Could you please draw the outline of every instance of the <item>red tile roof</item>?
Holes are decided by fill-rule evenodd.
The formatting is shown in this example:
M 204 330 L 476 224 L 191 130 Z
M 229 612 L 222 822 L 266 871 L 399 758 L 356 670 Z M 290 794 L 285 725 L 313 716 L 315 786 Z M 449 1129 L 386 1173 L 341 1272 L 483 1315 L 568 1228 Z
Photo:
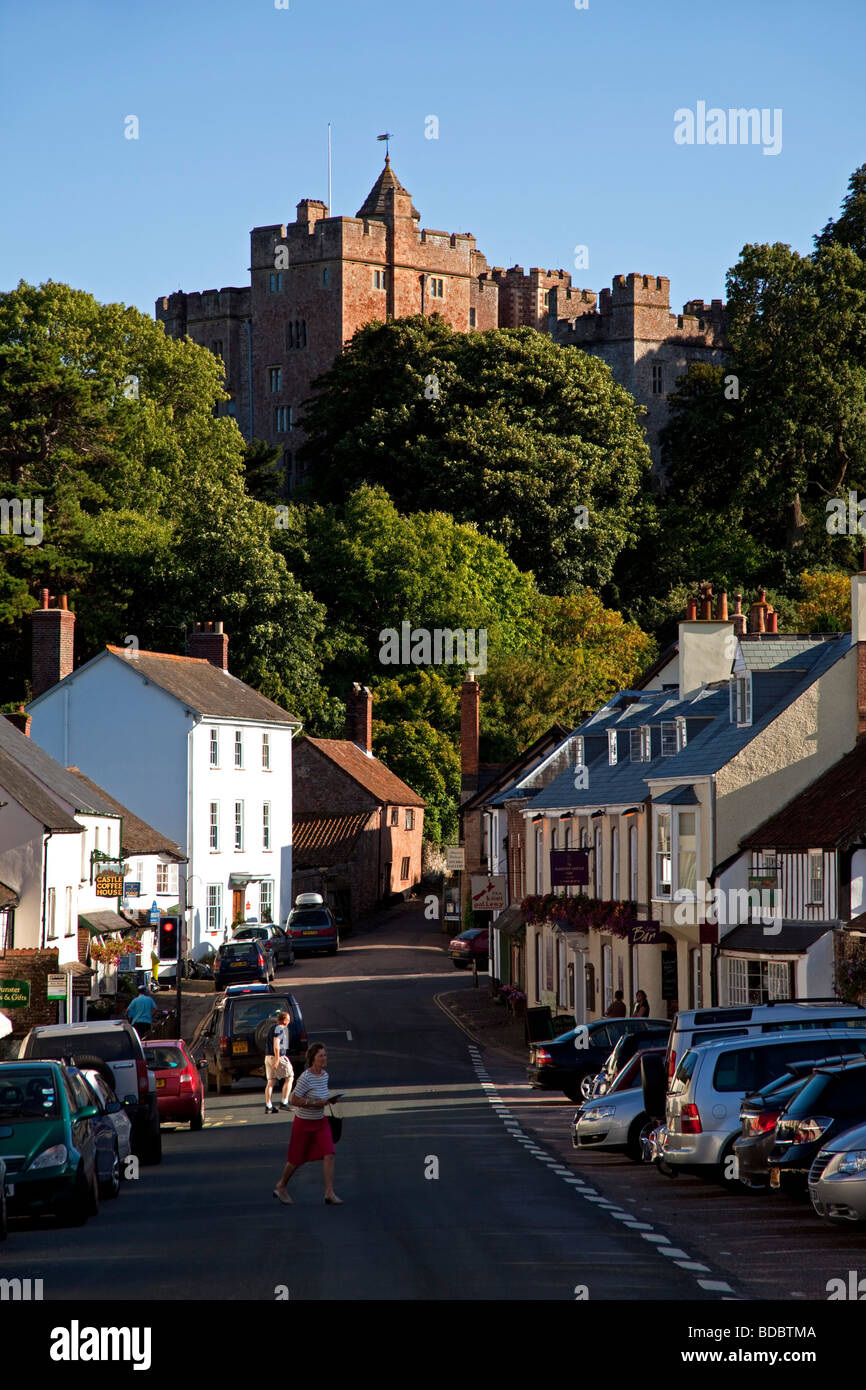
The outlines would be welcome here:
M 866 739 L 863 739 L 844 757 L 813 782 L 807 788 L 740 842 L 742 848 L 815 849 L 847 848 L 866 836 Z
M 323 816 L 312 814 L 295 815 L 293 819 L 293 842 L 292 857 L 294 869 L 328 867 L 347 861 L 351 857 L 359 836 L 369 823 L 375 825 L 378 812 L 364 811 L 345 815 Z
M 321 739 L 310 737 L 304 741 L 328 758 L 381 803 L 413 807 L 425 807 L 425 801 L 377 758 L 368 756 L 353 742 L 345 740 Z M 298 745 L 299 752 L 302 745 Z

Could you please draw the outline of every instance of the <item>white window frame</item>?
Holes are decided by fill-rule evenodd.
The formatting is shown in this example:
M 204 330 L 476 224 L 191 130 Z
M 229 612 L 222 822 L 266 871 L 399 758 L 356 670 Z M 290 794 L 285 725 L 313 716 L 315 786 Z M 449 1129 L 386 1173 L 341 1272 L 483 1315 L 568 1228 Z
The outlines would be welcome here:
M 653 832 L 654 836 L 653 875 L 654 875 L 653 896 L 658 899 L 670 901 L 673 895 L 673 885 L 672 881 L 673 869 L 672 819 L 670 811 L 656 813 Z M 665 830 L 666 848 L 662 843 L 662 829 Z M 667 874 L 663 873 L 665 864 L 667 865 Z
M 597 822 L 594 829 L 593 840 L 594 856 L 594 881 L 595 897 L 600 901 L 603 896 L 603 882 L 604 872 L 603 849 L 603 829 L 601 823 Z
M 638 826 L 634 824 L 629 827 L 629 887 L 631 901 L 638 902 L 638 874 L 639 870 L 638 857 Z
M 687 725 L 685 716 L 677 716 L 674 721 L 676 728 L 676 745 L 678 753 L 687 747 Z
M 235 852 L 244 852 L 244 804 L 243 800 L 235 800 L 234 805 L 234 848 Z
M 53 940 L 57 938 L 56 921 L 56 891 L 54 887 L 49 887 L 47 891 L 46 910 L 46 939 Z
M 261 881 L 260 886 L 260 919 L 264 921 L 268 920 L 273 921 L 274 903 L 274 889 L 275 885 L 273 879 L 266 879 Z M 266 917 L 267 912 L 270 918 Z
M 209 846 L 210 852 L 216 853 L 220 851 L 220 805 L 219 801 L 211 801 L 209 805 Z
M 217 727 L 211 726 L 210 730 L 209 745 L 209 765 L 212 769 L 220 767 L 219 760 L 219 731 Z
M 677 726 L 675 721 L 662 721 L 661 728 L 661 757 L 668 757 L 673 756 L 679 751 L 677 736 Z
M 820 849 L 810 849 L 807 853 L 808 875 L 808 886 L 807 905 L 811 907 L 823 907 L 825 894 L 824 851 Z
M 612 886 L 611 897 L 613 901 L 619 901 L 619 872 L 620 868 L 619 851 L 619 829 L 618 825 L 611 825 L 611 876 Z
M 748 671 L 739 673 L 731 678 L 729 689 L 729 698 L 730 720 L 739 727 L 750 727 L 753 721 L 752 678 L 752 673 Z
M 222 884 L 208 884 L 206 890 L 206 927 L 209 932 L 217 932 L 222 929 L 223 905 L 223 893 Z
M 65 934 L 67 937 L 75 935 L 75 926 L 73 918 L 73 891 L 71 886 L 66 886 L 65 891 Z
M 698 873 L 700 824 L 697 808 L 689 810 L 676 810 L 676 863 L 677 893 L 679 898 L 683 900 L 685 893 L 695 897 L 697 891 Z M 682 854 L 680 834 L 680 824 L 682 817 L 691 815 L 694 822 L 694 886 L 685 887 L 682 881 L 681 873 L 682 865 Z
M 169 865 L 162 862 L 157 862 L 156 869 L 156 887 L 155 891 L 157 895 L 168 895 L 170 892 Z M 160 887 L 161 881 L 164 886 Z
M 242 730 L 235 730 L 234 741 L 234 767 L 238 770 L 243 770 L 244 766 L 243 753 L 243 735 Z
M 651 734 L 649 725 L 641 725 L 629 730 L 629 746 L 630 762 L 647 762 L 651 760 Z
M 404 827 L 406 831 L 414 831 L 414 809 L 409 808 L 405 810 L 405 822 Z
M 270 764 L 270 749 L 269 734 L 265 731 L 262 735 L 262 770 L 271 771 Z
M 611 766 L 617 765 L 618 759 L 618 731 L 615 729 L 608 729 L 608 765 Z
M 262 808 L 262 849 L 268 852 L 271 848 L 271 802 L 264 802 Z
M 535 880 L 536 882 L 535 891 L 537 895 L 542 895 L 544 891 L 543 884 L 543 823 L 535 826 Z

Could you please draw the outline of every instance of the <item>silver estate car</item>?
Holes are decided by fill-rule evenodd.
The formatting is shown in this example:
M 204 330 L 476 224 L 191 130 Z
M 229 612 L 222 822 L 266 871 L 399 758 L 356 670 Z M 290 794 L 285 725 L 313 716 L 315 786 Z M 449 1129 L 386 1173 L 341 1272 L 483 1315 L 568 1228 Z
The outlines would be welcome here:
M 808 1175 L 809 1194 L 816 1214 L 841 1224 L 866 1222 L 866 1125 L 845 1131 L 818 1152 Z
M 640 1052 L 620 1071 L 606 1093 L 587 1102 L 575 1113 L 572 1125 L 572 1144 L 575 1149 L 600 1149 L 608 1153 L 623 1153 L 636 1162 L 641 1158 L 641 1133 L 648 1123 L 641 1080 L 641 1059 L 649 1054 L 664 1056 L 665 1045 Z
M 788 1069 L 788 1063 L 814 1060 L 816 1065 L 833 1057 L 860 1051 L 866 1055 L 866 1029 L 847 1028 L 796 1030 L 789 1033 L 711 1041 L 691 1047 L 683 1056 L 667 1092 L 665 1118 L 667 1133 L 664 1145 L 664 1160 L 675 1170 L 717 1180 L 726 1180 L 726 1159 L 733 1154 L 733 1142 L 741 1135 L 740 1106 L 746 1095 L 761 1088 Z

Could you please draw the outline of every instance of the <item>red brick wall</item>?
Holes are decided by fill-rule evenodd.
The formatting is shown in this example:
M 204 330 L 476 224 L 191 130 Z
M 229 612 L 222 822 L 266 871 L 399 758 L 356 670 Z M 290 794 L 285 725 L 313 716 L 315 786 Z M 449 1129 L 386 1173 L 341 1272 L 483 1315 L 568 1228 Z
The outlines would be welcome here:
M 375 797 L 343 772 L 328 758 L 303 738 L 293 749 L 293 806 L 295 813 L 332 814 L 348 814 L 367 809 L 374 810 L 379 804 Z
M 57 608 L 40 608 L 32 612 L 32 698 L 36 697 L 71 673 L 73 665 L 75 615 L 70 611 Z
M 11 979 L 21 979 L 30 981 L 30 1007 L 10 1009 L 7 1015 L 13 1023 L 13 1036 L 22 1037 L 33 1027 L 39 1025 L 56 1024 L 58 1020 L 58 1003 L 46 1000 L 48 973 L 56 973 L 58 969 L 58 950 L 15 949 L 4 952 L 0 958 L 0 980 Z

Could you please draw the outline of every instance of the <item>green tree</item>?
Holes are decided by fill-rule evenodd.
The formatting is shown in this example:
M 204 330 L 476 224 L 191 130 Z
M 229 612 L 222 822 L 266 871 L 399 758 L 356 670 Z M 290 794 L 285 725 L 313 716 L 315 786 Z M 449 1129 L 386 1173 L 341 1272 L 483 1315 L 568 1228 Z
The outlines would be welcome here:
M 605 363 L 529 328 L 458 334 L 440 317 L 416 316 L 361 328 L 316 386 L 303 418 L 308 438 L 300 454 L 308 463 L 316 496 L 324 503 L 341 503 L 363 482 L 382 485 L 400 511 L 437 509 L 446 497 L 450 514 L 460 523 L 474 523 L 483 534 L 500 542 L 520 570 L 532 572 L 543 591 L 559 592 L 606 583 L 619 553 L 635 541 L 652 516 L 646 500 L 650 460 L 633 398 L 615 383 Z

